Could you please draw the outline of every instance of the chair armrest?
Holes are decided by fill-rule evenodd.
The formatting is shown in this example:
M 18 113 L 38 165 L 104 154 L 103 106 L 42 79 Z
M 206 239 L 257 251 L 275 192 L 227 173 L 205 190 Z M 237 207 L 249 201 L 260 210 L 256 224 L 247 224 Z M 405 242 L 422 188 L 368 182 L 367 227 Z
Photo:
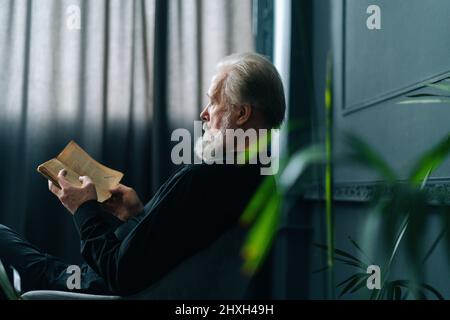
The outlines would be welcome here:
M 25 300 L 120 300 L 123 298 L 119 296 L 109 296 L 99 295 L 83 294 L 67 292 L 57 291 L 31 291 L 23 294 L 21 298 Z

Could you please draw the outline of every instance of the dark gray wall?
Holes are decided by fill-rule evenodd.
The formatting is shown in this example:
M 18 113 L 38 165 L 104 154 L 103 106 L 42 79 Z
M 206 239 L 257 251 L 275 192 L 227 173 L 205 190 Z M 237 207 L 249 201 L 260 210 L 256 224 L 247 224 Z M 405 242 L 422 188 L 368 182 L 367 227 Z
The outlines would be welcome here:
M 334 66 L 334 100 L 335 154 L 341 154 L 345 148 L 340 135 L 346 130 L 355 133 L 376 148 L 404 179 L 417 157 L 449 133 L 450 105 L 397 105 L 399 101 L 412 92 L 433 92 L 423 86 L 429 81 L 446 81 L 450 70 L 450 39 L 447 34 L 450 29 L 450 2 L 445 0 L 330 0 L 314 2 L 313 55 L 314 86 L 316 99 L 315 112 L 318 122 L 316 134 L 317 139 L 323 141 L 325 64 L 328 51 L 332 51 Z M 368 215 L 367 188 L 380 178 L 372 172 L 351 165 L 339 165 L 335 167 L 336 200 L 334 204 L 336 246 L 354 252 L 347 237 L 359 238 Z M 445 258 L 445 246 L 441 243 L 427 264 L 426 281 L 441 291 L 446 297 L 450 299 L 450 271 Z M 325 243 L 323 202 L 313 201 L 315 208 L 312 213 L 313 241 Z M 310 276 L 310 298 L 326 298 L 325 272 Z M 381 7 L 382 30 L 367 30 L 366 21 L 369 15 L 365 11 L 372 3 Z M 435 187 L 447 187 L 450 176 L 450 160 L 434 173 L 431 180 Z M 441 230 L 436 214 L 432 213 L 425 238 L 428 247 Z M 324 254 L 317 250 L 312 253 L 311 271 L 325 266 Z M 406 278 L 404 257 L 399 256 L 394 274 L 397 279 Z M 354 270 L 338 265 L 336 271 L 336 280 L 341 281 L 348 277 Z
M 378 149 L 402 177 L 406 177 L 418 156 L 435 144 L 449 132 L 448 120 L 450 113 L 450 105 L 397 105 L 399 101 L 412 92 L 432 91 L 423 87 L 431 81 L 445 80 L 450 74 L 450 38 L 447 33 L 450 28 L 450 2 L 445 0 L 396 0 L 392 1 L 380 0 L 339 0 L 333 2 L 333 16 L 332 36 L 334 43 L 333 50 L 336 66 L 336 80 L 335 125 L 337 132 L 350 131 L 357 133 Z M 367 182 L 377 178 L 366 172 L 346 167 L 336 171 L 336 182 Z M 365 9 L 372 4 L 377 4 L 381 9 L 382 30 L 368 30 L 366 23 L 368 16 Z M 450 173 L 450 160 L 442 168 L 434 174 L 432 178 L 448 178 Z M 337 153 L 341 152 L 343 147 L 338 141 Z

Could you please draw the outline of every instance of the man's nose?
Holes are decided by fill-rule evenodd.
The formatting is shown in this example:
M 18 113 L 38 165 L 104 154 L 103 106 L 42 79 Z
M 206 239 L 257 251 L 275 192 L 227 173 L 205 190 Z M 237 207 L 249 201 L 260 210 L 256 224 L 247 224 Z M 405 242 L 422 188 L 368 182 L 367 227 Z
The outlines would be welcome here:
M 201 112 L 200 116 L 201 120 L 205 122 L 209 121 L 209 118 L 208 107 L 209 106 L 205 107 L 203 111 Z

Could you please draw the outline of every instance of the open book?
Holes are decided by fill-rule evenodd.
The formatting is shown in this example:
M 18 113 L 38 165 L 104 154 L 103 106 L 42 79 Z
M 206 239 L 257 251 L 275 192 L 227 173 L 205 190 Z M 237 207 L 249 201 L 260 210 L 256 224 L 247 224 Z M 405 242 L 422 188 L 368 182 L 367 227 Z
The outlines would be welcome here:
M 79 176 L 86 176 L 90 177 L 95 185 L 97 194 L 98 202 L 103 203 L 111 197 L 109 190 L 117 186 L 123 177 L 123 175 L 120 171 L 113 170 L 97 162 L 78 145 L 72 140 L 57 157 L 46 162 L 38 167 L 37 171 L 43 175 L 44 177 L 53 182 L 56 186 L 60 187 L 57 178 L 59 172 L 64 168 L 67 172 L 66 179 L 73 185 L 80 187 L 82 184 L 79 180 Z

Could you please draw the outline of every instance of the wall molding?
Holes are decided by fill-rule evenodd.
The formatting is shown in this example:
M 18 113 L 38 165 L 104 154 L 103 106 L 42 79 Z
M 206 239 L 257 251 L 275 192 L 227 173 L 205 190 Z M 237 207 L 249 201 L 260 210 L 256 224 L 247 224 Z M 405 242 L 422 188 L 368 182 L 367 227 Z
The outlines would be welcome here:
M 359 182 L 357 183 L 339 183 L 334 185 L 333 192 L 333 200 L 337 202 L 342 202 L 365 203 L 369 202 L 372 198 L 376 189 L 383 184 L 380 182 Z M 450 205 L 450 178 L 448 179 L 438 179 L 430 180 L 425 188 L 427 194 L 428 200 L 431 205 L 443 204 Z M 308 200 L 312 200 L 321 201 L 325 199 L 325 192 L 323 186 L 316 185 L 307 186 L 305 193 L 304 198 Z M 385 193 L 389 193 L 389 189 L 385 189 Z M 405 183 L 403 180 L 398 183 Z
M 348 0 L 342 0 L 341 4 L 342 20 L 340 24 L 340 38 L 342 42 L 342 48 L 336 52 L 340 52 L 340 57 L 338 63 L 342 63 L 342 73 L 339 78 L 342 82 L 342 95 L 341 104 L 342 115 L 344 117 L 357 112 L 383 103 L 392 100 L 399 98 L 417 90 L 425 88 L 427 84 L 439 82 L 450 78 L 450 70 L 446 70 L 419 80 L 400 88 L 388 91 L 382 93 L 352 104 L 350 105 L 347 104 L 347 79 L 346 75 L 347 61 L 347 4 Z
M 448 71 L 443 73 L 412 84 L 406 87 L 390 91 L 373 97 L 359 103 L 348 106 L 345 105 L 346 101 L 344 101 L 344 106 L 343 115 L 345 116 L 382 103 L 391 100 L 404 96 L 411 92 L 425 88 L 428 84 L 441 82 L 450 79 L 450 72 Z

